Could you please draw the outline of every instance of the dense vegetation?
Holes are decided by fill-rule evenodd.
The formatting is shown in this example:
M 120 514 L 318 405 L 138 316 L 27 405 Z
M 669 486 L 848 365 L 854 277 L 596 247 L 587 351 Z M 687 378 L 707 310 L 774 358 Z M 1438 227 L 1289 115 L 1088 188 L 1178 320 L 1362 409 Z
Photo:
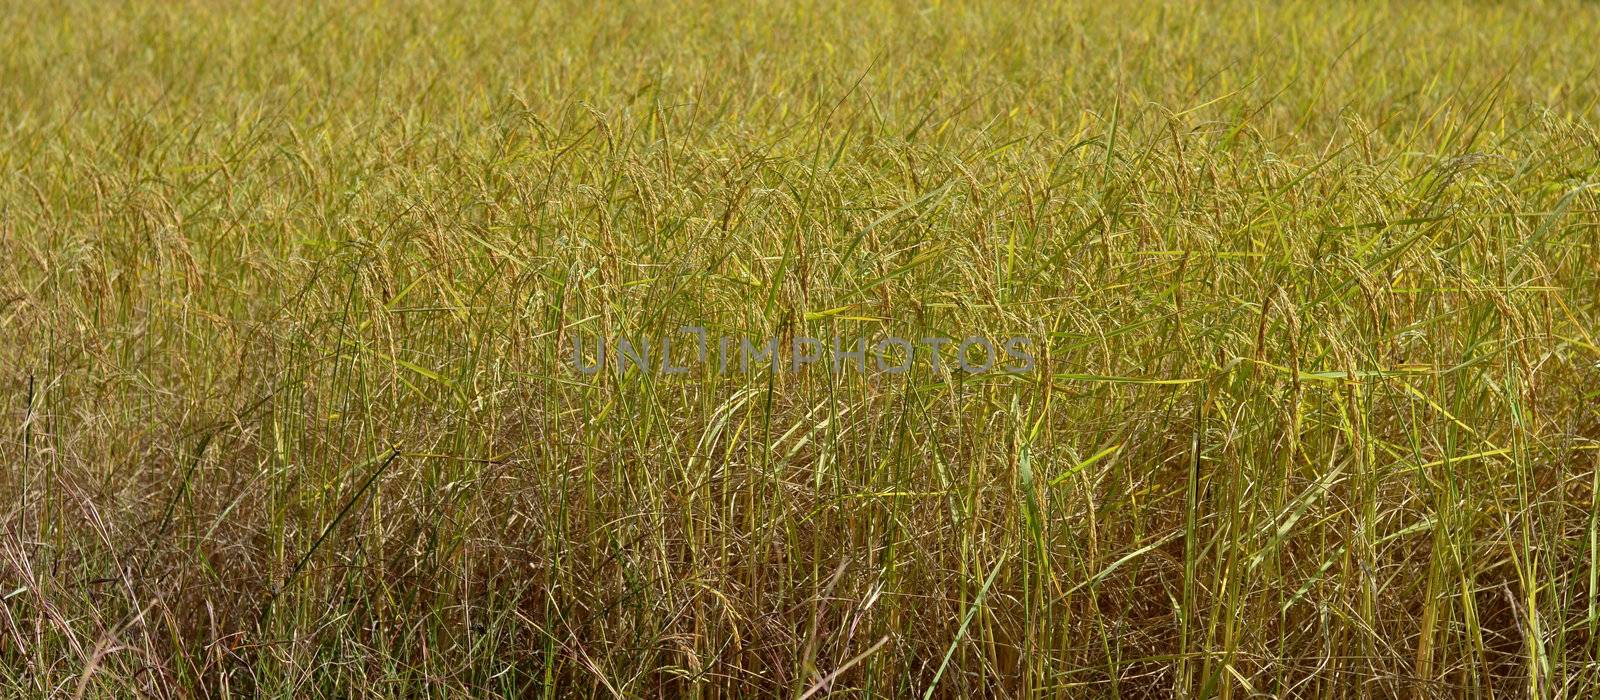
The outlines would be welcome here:
M 73 2 L 0 4 L 0 461 L 0 686 L 17 695 L 819 697 L 1591 696 L 1600 686 L 1600 255 L 1599 6 L 1591 3 L 769 2 L 489 3 Z M 688 323 L 731 337 L 1033 337 L 1039 362 L 1032 372 L 737 372 L 576 371 L 574 340 L 671 335 Z

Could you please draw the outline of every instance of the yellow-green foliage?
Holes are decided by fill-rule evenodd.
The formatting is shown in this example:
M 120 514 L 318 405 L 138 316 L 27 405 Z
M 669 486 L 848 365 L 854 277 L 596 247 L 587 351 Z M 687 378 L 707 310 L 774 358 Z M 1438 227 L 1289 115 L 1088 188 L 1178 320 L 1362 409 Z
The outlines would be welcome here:
M 12 695 L 445 695 L 686 697 L 1487 696 L 1589 697 L 1600 685 L 1600 597 L 1595 490 L 1600 453 L 1599 6 L 1592 3 L 641 2 L 347 3 L 194 2 L 9 2 L 0 7 L 0 597 L 0 682 Z M 660 337 L 689 322 L 732 337 L 1032 336 L 1041 366 L 1026 375 L 799 373 L 579 374 L 570 363 L 574 337 Z

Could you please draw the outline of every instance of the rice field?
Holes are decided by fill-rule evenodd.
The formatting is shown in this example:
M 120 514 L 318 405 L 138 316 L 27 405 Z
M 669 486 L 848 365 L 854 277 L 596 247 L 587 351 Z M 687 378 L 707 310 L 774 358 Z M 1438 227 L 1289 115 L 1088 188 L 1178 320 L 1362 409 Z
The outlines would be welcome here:
M 0 694 L 10 697 L 1223 698 L 1589 698 L 1600 692 L 1600 8 L 1592 2 L 969 2 L 957 0 L 296 3 L 285 0 L 0 2 L 0 601 Z

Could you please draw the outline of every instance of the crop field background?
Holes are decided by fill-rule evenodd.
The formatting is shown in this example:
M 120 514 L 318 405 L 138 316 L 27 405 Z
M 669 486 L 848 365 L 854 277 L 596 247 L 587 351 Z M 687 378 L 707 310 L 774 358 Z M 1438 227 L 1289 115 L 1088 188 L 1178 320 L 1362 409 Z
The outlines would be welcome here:
M 17 697 L 1397 697 L 1593 697 L 1600 689 L 1600 52 L 1600 4 L 1581 2 L 625 2 L 68 2 L 0 2 L 0 690 Z M 1038 365 L 1025 373 L 857 369 L 650 372 L 611 361 L 596 375 L 577 370 L 573 346 L 606 338 L 662 338 L 691 323 L 730 337 L 1031 337 Z

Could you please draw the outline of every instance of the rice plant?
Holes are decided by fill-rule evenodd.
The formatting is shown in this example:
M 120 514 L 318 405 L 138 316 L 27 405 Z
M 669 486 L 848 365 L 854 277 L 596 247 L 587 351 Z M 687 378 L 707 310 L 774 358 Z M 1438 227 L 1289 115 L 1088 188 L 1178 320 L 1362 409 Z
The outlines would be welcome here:
M 1584 2 L 888 2 L 357 2 L 0 2 L 0 659 L 0 688 L 17 697 L 1216 697 L 1593 697 L 1600 689 L 1600 61 L 1600 5 Z

